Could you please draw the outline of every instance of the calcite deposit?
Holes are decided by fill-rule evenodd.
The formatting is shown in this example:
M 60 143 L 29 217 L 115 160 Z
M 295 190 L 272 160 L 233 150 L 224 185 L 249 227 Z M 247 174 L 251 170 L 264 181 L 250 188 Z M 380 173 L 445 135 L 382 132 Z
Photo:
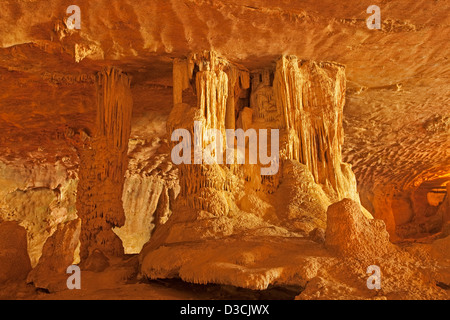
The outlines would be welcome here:
M 174 68 L 174 80 L 186 83 L 174 85 L 183 92 L 174 92 L 174 101 L 180 102 L 173 107 L 168 123 L 168 133 L 180 128 L 189 128 L 193 136 L 196 129 L 193 122 L 201 123 L 203 137 L 200 152 L 209 143 L 206 129 L 217 128 L 224 137 L 226 129 L 244 129 L 225 121 L 230 107 L 236 119 L 244 109 L 235 103 L 226 104 L 227 92 L 234 79 L 227 76 L 229 70 L 238 70 L 240 91 L 247 89 L 247 96 L 256 103 L 251 108 L 255 117 L 247 124 L 247 129 L 267 128 L 280 130 L 279 170 L 274 175 L 261 175 L 260 163 L 228 164 L 196 164 L 196 142 L 192 141 L 192 151 L 187 162 L 179 165 L 180 194 L 175 202 L 172 216 L 166 224 L 157 229 L 141 254 L 143 275 L 149 278 L 161 278 L 161 263 L 167 265 L 166 274 L 177 274 L 180 267 L 188 268 L 185 258 L 171 252 L 177 245 L 200 240 L 223 239 L 243 235 L 275 237 L 279 236 L 298 237 L 304 236 L 317 227 L 326 228 L 326 207 L 346 194 L 358 201 L 355 178 L 348 166 L 341 161 L 343 95 L 345 91 L 345 79 L 344 68 L 338 65 L 299 61 L 296 56 L 282 57 L 277 61 L 275 70 L 266 70 L 252 74 L 255 93 L 249 90 L 249 72 L 234 65 L 212 52 L 206 52 L 201 55 L 193 55 L 185 61 L 177 61 Z M 153 250 L 170 243 L 170 249 L 164 249 L 165 255 L 155 258 Z M 238 149 L 248 161 L 252 154 L 249 140 L 244 150 Z M 190 95 L 198 96 L 193 105 L 183 102 Z M 194 273 L 192 281 L 207 283 L 201 276 Z M 216 241 L 203 250 L 215 252 Z M 266 109 L 272 110 L 274 116 L 265 118 Z M 247 280 L 240 286 L 256 286 Z M 239 270 L 239 265 L 229 264 L 229 268 Z M 189 78 L 195 84 L 195 88 L 189 86 Z M 260 98 L 265 92 L 267 100 Z M 180 65 L 183 70 L 186 74 L 180 74 Z M 254 277 L 250 270 L 247 276 Z M 273 86 L 270 80 L 272 72 Z M 261 146 L 261 134 L 258 139 Z M 223 267 L 223 274 L 228 269 Z M 211 264 L 215 260 L 209 258 Z
M 211 0 L 75 1 L 81 12 L 73 26 L 65 3 L 57 0 L 13 1 L 0 2 L 0 249 L 0 298 L 5 299 L 204 299 L 225 298 L 270 296 L 273 288 L 281 289 L 271 298 L 286 298 L 280 292 L 289 292 L 290 299 L 449 299 L 450 277 L 450 133 L 448 32 L 450 3 L 444 1 L 404 0 L 377 3 L 381 12 L 380 30 L 367 28 L 367 6 L 359 1 Z M 68 290 L 68 266 L 80 266 L 81 290 Z M 380 288 L 371 288 L 372 270 L 380 270 Z M 192 289 L 194 285 L 204 286 L 204 293 Z
M 112 230 L 113 227 L 122 227 L 125 222 L 125 215 L 121 200 L 128 162 L 127 154 L 128 150 L 128 142 L 131 130 L 132 101 L 129 78 L 119 70 L 113 68 L 109 68 L 98 74 L 97 95 L 98 95 L 96 125 L 92 140 L 89 136 L 80 134 L 81 141 L 75 141 L 81 144 L 78 148 L 80 161 L 79 180 L 77 191 L 77 212 L 82 222 L 80 238 L 81 244 L 81 258 L 87 258 L 92 249 L 99 248 L 111 254 L 118 255 L 123 254 L 123 246 L 121 241 Z

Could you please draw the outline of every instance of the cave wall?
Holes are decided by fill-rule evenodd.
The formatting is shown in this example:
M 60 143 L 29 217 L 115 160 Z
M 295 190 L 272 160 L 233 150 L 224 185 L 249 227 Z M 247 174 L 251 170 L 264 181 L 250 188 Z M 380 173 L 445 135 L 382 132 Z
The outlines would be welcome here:
M 52 235 L 60 223 L 77 218 L 75 205 L 77 181 L 74 177 L 74 172 L 70 170 L 62 163 L 57 163 L 53 165 L 38 165 L 0 162 L 0 183 L 2 187 L 0 193 L 0 218 L 6 221 L 16 221 L 27 230 L 27 246 L 32 266 L 36 265 L 41 255 L 43 246 L 48 237 Z

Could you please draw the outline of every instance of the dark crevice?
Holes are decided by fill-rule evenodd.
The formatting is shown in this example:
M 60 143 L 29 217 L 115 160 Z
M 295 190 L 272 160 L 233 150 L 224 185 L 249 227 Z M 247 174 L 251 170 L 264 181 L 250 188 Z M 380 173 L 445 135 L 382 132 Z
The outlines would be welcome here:
M 305 288 L 298 286 L 275 286 L 271 285 L 265 290 L 255 290 L 242 288 L 228 285 L 210 284 L 194 284 L 185 282 L 178 278 L 172 279 L 144 280 L 145 283 L 164 287 L 192 293 L 193 296 L 207 296 L 207 299 L 216 300 L 294 300 Z
M 440 282 L 439 281 L 436 285 L 441 288 L 445 290 L 450 290 L 450 285 Z

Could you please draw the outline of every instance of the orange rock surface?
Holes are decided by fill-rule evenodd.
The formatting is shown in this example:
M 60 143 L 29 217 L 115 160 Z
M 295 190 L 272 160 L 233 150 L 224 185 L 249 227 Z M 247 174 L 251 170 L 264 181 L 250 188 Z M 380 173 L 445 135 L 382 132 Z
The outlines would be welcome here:
M 377 3 L 381 10 L 381 30 L 366 28 L 367 6 L 359 1 L 213 0 L 76 1 L 81 11 L 81 29 L 69 28 L 67 4 L 57 0 L 0 1 L 0 243 L 0 298 L 12 299 L 109 298 L 217 298 L 222 293 L 197 293 L 190 285 L 222 286 L 228 293 L 249 289 L 268 295 L 272 287 L 295 288 L 290 298 L 305 299 L 448 299 L 450 283 L 449 241 L 450 237 L 450 133 L 449 2 L 403 0 Z M 206 130 L 215 129 L 226 139 L 226 130 L 254 130 L 255 137 L 246 138 L 242 149 L 238 137 L 229 142 L 237 151 L 229 154 L 225 144 L 212 150 L 214 155 L 224 154 L 223 163 L 198 163 L 194 139 L 187 157 L 193 164 L 174 164 L 172 150 L 181 142 L 171 139 L 175 129 L 186 129 L 192 137 L 201 129 L 201 148 L 218 142 Z M 251 147 L 250 140 L 266 141 L 268 159 L 275 130 L 279 130 L 279 156 L 274 174 L 264 174 L 269 166 Z M 84 286 L 79 292 L 66 290 L 67 266 L 80 264 Z M 382 277 L 381 289 L 371 290 L 366 285 L 368 266 L 380 266 Z M 245 291 L 245 298 L 255 298 L 254 291 Z M 153 281 L 172 283 L 169 289 Z

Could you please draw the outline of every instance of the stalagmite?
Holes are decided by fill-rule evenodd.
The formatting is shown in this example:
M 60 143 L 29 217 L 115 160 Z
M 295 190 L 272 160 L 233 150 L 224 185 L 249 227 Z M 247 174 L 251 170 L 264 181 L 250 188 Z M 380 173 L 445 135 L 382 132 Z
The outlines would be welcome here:
M 185 60 L 175 60 L 173 69 L 174 79 L 174 100 L 175 104 L 168 122 L 168 133 L 172 132 L 176 129 L 187 128 L 195 138 L 194 121 L 202 125 L 200 129 L 202 139 L 201 148 L 213 142 L 211 137 L 206 135 L 207 129 L 218 129 L 225 138 L 225 129 L 231 128 L 254 129 L 281 129 L 280 142 L 280 151 L 282 160 L 295 160 L 305 165 L 311 173 L 316 183 L 321 185 L 332 201 L 340 200 L 345 197 L 351 198 L 359 203 L 355 179 L 349 166 L 342 162 L 341 149 L 343 142 L 342 114 L 345 101 L 345 71 L 343 66 L 333 63 L 318 63 L 311 61 L 302 61 L 294 56 L 283 56 L 277 62 L 275 69 L 267 68 L 252 72 L 250 82 L 250 73 L 242 68 L 220 57 L 215 52 L 205 52 L 198 54 L 192 54 Z M 229 185 L 235 175 L 242 177 L 256 190 L 264 190 L 274 193 L 280 181 L 280 174 L 269 176 L 263 176 L 254 173 L 254 166 L 247 161 L 245 165 L 224 165 L 218 164 L 206 166 L 199 163 L 194 156 L 190 164 L 180 164 L 180 177 L 181 195 L 194 195 L 204 188 L 213 188 L 220 192 L 230 190 Z M 251 89 L 247 105 L 237 104 L 240 98 L 247 89 Z M 193 141 L 193 155 L 202 152 L 194 147 L 198 141 Z M 188 96 L 189 91 L 193 96 L 184 103 L 183 98 Z M 198 207 L 194 204 L 194 208 L 205 209 L 204 204 Z M 190 203 L 198 203 L 191 198 Z M 365 215 L 370 216 L 364 209 Z
M 234 129 L 236 120 L 236 105 L 239 98 L 240 92 L 249 88 L 249 73 L 245 68 L 232 64 L 214 52 L 203 52 L 196 54 L 192 54 L 184 61 L 174 60 L 174 107 L 167 125 L 169 134 L 178 129 L 187 129 L 195 136 L 194 122 L 197 121 L 203 125 L 199 128 L 202 141 L 200 148 L 204 148 L 216 140 L 207 134 L 207 129 L 217 129 L 225 138 L 227 129 Z M 195 194 L 203 188 L 213 188 L 221 192 L 227 189 L 228 169 L 224 166 L 216 164 L 207 167 L 198 163 L 194 154 L 200 151 L 194 147 L 191 164 L 180 164 L 180 180 L 181 194 Z M 184 91 L 190 91 L 194 93 L 195 98 L 185 102 L 196 102 L 193 106 L 187 105 L 183 100 Z M 193 203 L 199 203 L 203 201 L 198 199 L 197 201 L 189 200 Z M 215 152 L 224 151 L 226 146 L 224 142 L 223 150 L 215 150 Z M 198 204 L 199 209 L 204 207 Z M 191 80 L 192 86 L 188 85 Z
M 356 181 L 350 169 L 341 159 L 341 146 L 343 142 L 342 114 L 345 91 L 345 74 L 342 65 L 330 63 L 303 62 L 293 56 L 285 56 L 279 59 L 275 69 L 265 68 L 251 73 L 212 52 L 205 52 L 198 54 L 192 54 L 185 60 L 175 60 L 174 65 L 174 105 L 167 123 L 168 139 L 177 128 L 189 131 L 182 142 L 190 147 L 182 150 L 189 153 L 178 166 L 180 193 L 173 205 L 173 213 L 164 225 L 158 226 L 141 254 L 142 272 L 146 277 L 155 278 L 179 272 L 174 268 L 179 265 L 190 274 L 186 280 L 198 283 L 214 282 L 214 276 L 207 271 L 199 271 L 184 254 L 178 258 L 177 252 L 187 250 L 178 243 L 201 242 L 205 256 L 217 257 L 216 246 L 208 244 L 207 240 L 218 239 L 229 236 L 240 238 L 244 234 L 258 235 L 262 237 L 281 236 L 288 234 L 309 236 L 313 229 L 326 229 L 326 212 L 329 205 L 345 196 L 354 199 L 359 207 L 359 199 L 356 189 Z M 225 137 L 225 129 L 247 129 L 255 134 L 254 138 L 250 132 L 245 139 L 244 148 L 231 153 L 227 160 L 234 159 L 232 163 L 211 163 L 197 162 L 199 153 L 215 139 L 205 133 L 210 129 L 215 129 Z M 278 172 L 272 175 L 261 175 L 261 152 L 272 150 L 272 130 L 279 130 L 280 155 Z M 271 280 L 264 280 L 262 285 L 254 273 L 249 272 L 249 278 L 237 279 L 225 266 L 218 282 L 259 289 L 269 284 Z M 237 147 L 239 139 L 235 136 L 227 145 Z M 175 139 L 171 141 L 172 147 L 178 146 L 181 142 Z M 252 140 L 258 143 L 258 149 L 251 148 Z M 246 160 L 243 164 L 237 161 L 238 155 Z M 165 258 L 172 260 L 172 264 L 165 264 Z M 249 162 L 256 157 L 256 163 Z M 236 247 L 230 250 L 241 250 Z M 162 249 L 170 244 L 170 248 Z
M 252 72 L 252 89 L 250 103 L 255 121 L 281 130 L 280 145 L 280 155 L 282 159 L 296 160 L 305 165 L 314 177 L 315 182 L 323 186 L 332 200 L 337 201 L 347 197 L 359 202 L 359 197 L 356 190 L 356 181 L 349 165 L 342 162 L 341 148 L 343 144 L 343 109 L 345 102 L 346 79 L 344 66 L 334 63 L 319 63 L 312 61 L 303 61 L 294 56 L 283 56 L 277 62 L 275 69 L 266 68 Z M 363 209 L 364 213 L 369 216 L 367 211 Z
M 97 92 L 98 96 L 96 126 L 92 143 L 81 149 L 80 154 L 81 163 L 79 174 L 80 180 L 77 193 L 77 206 L 78 214 L 82 221 L 82 226 L 80 238 L 81 244 L 81 258 L 85 259 L 91 251 L 97 248 L 107 254 L 117 255 L 123 253 L 123 247 L 119 238 L 113 233 L 112 228 L 124 226 L 125 218 L 122 203 L 122 195 L 125 176 L 128 162 L 127 158 L 128 144 L 131 127 L 132 101 L 130 89 L 130 79 L 118 69 L 108 68 L 98 74 Z
M 328 63 L 302 62 L 295 57 L 282 57 L 278 62 L 275 74 L 274 87 L 276 103 L 283 120 L 282 125 L 286 129 L 287 139 L 285 154 L 287 158 L 297 160 L 306 165 L 312 173 L 316 182 L 325 185 L 329 184 L 341 196 L 345 187 L 341 181 L 342 177 L 341 170 L 341 147 L 343 143 L 342 114 L 345 101 L 345 77 L 344 68 L 340 65 Z

